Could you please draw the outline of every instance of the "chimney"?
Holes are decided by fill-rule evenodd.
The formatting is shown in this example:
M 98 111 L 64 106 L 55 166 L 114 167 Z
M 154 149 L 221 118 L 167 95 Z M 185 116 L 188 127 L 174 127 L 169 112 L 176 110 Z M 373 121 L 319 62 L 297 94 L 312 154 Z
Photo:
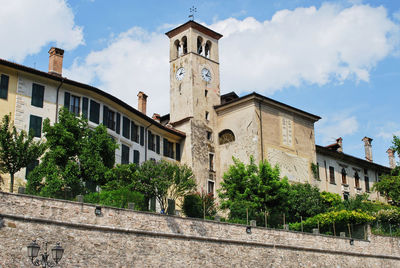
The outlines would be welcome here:
M 146 115 L 147 98 L 148 97 L 144 92 L 140 91 L 139 92 L 137 96 L 138 96 L 138 110 L 144 114 Z
M 365 159 L 370 162 L 373 162 L 372 155 L 372 147 L 371 143 L 373 139 L 368 137 L 365 137 L 361 140 L 364 141 L 365 153 Z
M 62 72 L 63 58 L 64 50 L 55 47 L 51 47 L 49 51 L 48 50 L 49 56 L 49 71 L 47 71 L 51 74 L 54 74 L 60 76 L 62 76 Z
M 343 146 L 342 142 L 343 140 L 340 136 L 337 140 L 336 138 L 337 143 L 339 147 L 338 147 L 337 151 L 342 153 L 343 151 Z
M 394 169 L 396 166 L 395 158 L 393 149 L 389 148 L 386 152 L 388 153 L 389 161 L 390 168 Z
M 158 122 L 159 124 L 161 120 L 161 118 L 160 114 L 154 113 L 152 117 L 152 119 Z

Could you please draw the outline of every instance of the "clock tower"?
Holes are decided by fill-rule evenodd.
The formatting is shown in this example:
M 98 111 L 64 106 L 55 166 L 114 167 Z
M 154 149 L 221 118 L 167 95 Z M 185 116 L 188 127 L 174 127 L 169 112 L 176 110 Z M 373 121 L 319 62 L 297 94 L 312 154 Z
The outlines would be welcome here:
M 218 41 L 222 35 L 194 21 L 189 21 L 184 24 L 166 33 L 170 40 L 170 124 L 177 129 L 186 132 L 186 137 L 182 152 L 182 161 L 193 169 L 200 190 L 215 194 L 215 149 L 215 143 L 218 134 L 212 131 L 216 128 L 217 120 L 214 106 L 220 104 L 220 83 Z

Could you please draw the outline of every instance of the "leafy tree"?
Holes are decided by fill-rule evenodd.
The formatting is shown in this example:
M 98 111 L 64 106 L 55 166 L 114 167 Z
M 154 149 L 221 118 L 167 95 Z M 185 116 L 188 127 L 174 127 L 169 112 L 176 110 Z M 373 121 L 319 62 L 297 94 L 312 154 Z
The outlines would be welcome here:
M 44 120 L 43 129 L 48 149 L 45 154 L 39 166 L 34 169 L 28 176 L 27 192 L 44 196 L 58 198 L 71 198 L 76 195 L 84 193 L 88 191 L 94 191 L 96 185 L 102 186 L 106 181 L 105 174 L 113 165 L 115 161 L 115 150 L 117 146 L 116 142 L 108 136 L 105 126 L 101 125 L 97 126 L 93 131 L 89 129 L 87 120 L 77 117 L 66 109 L 60 111 L 59 121 L 51 127 L 49 119 Z
M 156 197 L 156 199 L 159 203 L 162 210 L 167 212 L 168 202 L 168 198 L 176 200 L 176 198 L 182 197 L 195 189 L 196 185 L 192 172 L 187 166 L 181 166 L 165 161 L 161 161 L 157 162 L 150 160 L 141 164 L 136 174 L 136 181 L 134 189 L 142 193 L 148 199 L 152 197 Z
M 204 216 L 208 218 L 215 216 L 217 212 L 215 204 L 215 197 L 211 194 L 206 194 L 205 192 L 197 193 L 199 192 L 195 193 L 189 194 L 184 197 L 182 208 L 186 216 L 196 218 L 203 218 Z
M 14 176 L 20 169 L 25 167 L 30 163 L 39 158 L 43 153 L 45 149 L 45 144 L 41 141 L 34 141 L 34 137 L 32 131 L 28 134 L 24 131 L 18 132 L 15 126 L 12 126 L 10 119 L 11 115 L 5 115 L 0 125 L 0 171 L 3 173 L 10 173 L 10 192 L 13 192 L 14 184 Z
M 221 209 L 229 209 L 229 215 L 230 219 L 237 219 L 241 220 L 246 219 L 246 210 L 248 210 L 249 218 L 259 218 L 263 219 L 263 211 L 267 210 L 271 213 L 277 212 L 281 213 L 287 211 L 287 197 L 290 187 L 287 178 L 280 179 L 280 172 L 278 166 L 273 167 L 266 161 L 261 161 L 257 167 L 253 157 L 250 157 L 250 163 L 246 165 L 237 159 L 233 158 L 234 164 L 230 166 L 228 171 L 224 174 L 220 189 L 218 193 L 221 200 Z
M 128 187 L 122 187 L 117 189 L 111 190 L 104 190 L 97 192 L 90 193 L 84 196 L 84 201 L 88 203 L 100 204 L 103 205 L 122 208 L 127 208 L 129 203 L 135 203 L 135 210 L 145 210 L 146 206 L 145 202 L 144 197 L 141 193 L 135 191 L 131 191 Z

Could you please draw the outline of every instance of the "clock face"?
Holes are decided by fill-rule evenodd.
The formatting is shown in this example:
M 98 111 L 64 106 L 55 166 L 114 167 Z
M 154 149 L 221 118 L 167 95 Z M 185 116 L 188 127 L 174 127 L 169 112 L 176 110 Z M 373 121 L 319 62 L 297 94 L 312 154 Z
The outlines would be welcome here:
M 210 70 L 206 69 L 208 68 L 203 68 L 201 72 L 202 79 L 206 81 L 207 82 L 211 81 L 211 74 Z
M 179 81 L 181 81 L 183 78 L 185 74 L 185 69 L 183 67 L 179 68 L 176 72 L 176 79 Z

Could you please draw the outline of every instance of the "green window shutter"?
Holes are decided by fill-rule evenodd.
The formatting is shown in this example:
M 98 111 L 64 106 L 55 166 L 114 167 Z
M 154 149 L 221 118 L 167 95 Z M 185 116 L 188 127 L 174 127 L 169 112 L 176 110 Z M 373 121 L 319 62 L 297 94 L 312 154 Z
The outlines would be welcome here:
M 130 120 L 126 117 L 124 115 L 123 120 L 123 129 L 122 134 L 125 138 L 130 139 Z
M 34 137 L 41 137 L 41 136 L 42 118 L 37 116 L 31 115 L 30 116 L 29 130 L 31 130 L 32 129 Z
M 103 108 L 103 125 L 107 127 L 108 127 L 108 107 L 104 105 Z
M 89 120 L 94 123 L 99 124 L 100 108 L 100 104 L 92 100 L 90 100 L 90 116 Z
M 39 160 L 34 160 L 34 161 L 28 164 L 26 168 L 25 180 L 26 178 L 27 180 L 29 173 L 33 171 L 35 167 L 39 165 Z
M 5 99 L 9 98 L 8 97 L 8 93 L 9 77 L 6 75 L 2 74 L 1 76 L 0 85 L 0 98 Z
M 144 127 L 142 126 L 140 126 L 140 145 L 143 146 L 144 144 Z
M 133 121 L 131 121 L 131 127 L 130 125 L 131 129 L 130 132 L 131 130 L 131 140 L 134 141 L 135 141 L 135 135 L 136 137 L 135 132 L 135 125 Z
M 117 113 L 116 118 L 116 133 L 119 134 L 120 134 L 121 117 L 122 116 L 118 113 Z
M 164 138 L 163 141 L 163 154 L 164 156 L 168 156 L 168 148 L 167 150 L 168 146 L 168 140 Z
M 82 117 L 86 119 L 88 118 L 88 98 L 84 97 L 83 96 L 82 103 Z
M 66 92 L 65 91 L 64 98 L 64 107 L 69 110 L 70 100 L 70 93 Z
M 121 164 L 129 164 L 129 147 L 123 144 L 122 145 L 121 160 Z
M 180 143 L 176 143 L 176 158 L 174 158 L 178 161 L 182 160 L 181 159 L 181 158 Z
M 156 138 L 156 153 L 159 154 L 160 154 L 160 136 L 157 135 Z
M 153 135 L 150 130 L 148 130 L 147 135 L 148 149 L 153 151 L 154 150 L 153 141 Z
M 32 92 L 31 105 L 33 106 L 42 108 L 43 107 L 44 93 L 44 86 L 33 83 L 32 88 Z
M 135 164 L 139 165 L 140 161 L 140 152 L 138 150 L 134 150 L 133 161 Z

